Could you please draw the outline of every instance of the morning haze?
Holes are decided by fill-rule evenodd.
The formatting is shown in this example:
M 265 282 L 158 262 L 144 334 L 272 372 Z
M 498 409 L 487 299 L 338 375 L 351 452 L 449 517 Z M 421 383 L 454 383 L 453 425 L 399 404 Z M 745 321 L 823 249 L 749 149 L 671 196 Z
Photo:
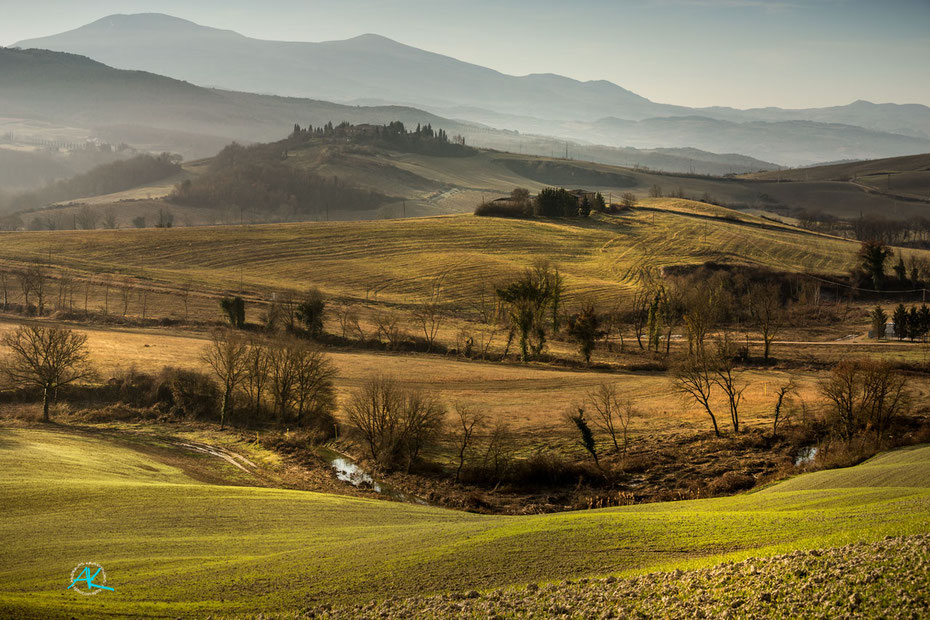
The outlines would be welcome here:
M 486 618 L 923 617 L 930 604 L 930 304 L 930 115 L 927 74 L 927 3 L 698 1 L 550 3 L 338 2 L 199 3 L 89 0 L 4 6 L 0 53 L 0 470 L 0 618 Z

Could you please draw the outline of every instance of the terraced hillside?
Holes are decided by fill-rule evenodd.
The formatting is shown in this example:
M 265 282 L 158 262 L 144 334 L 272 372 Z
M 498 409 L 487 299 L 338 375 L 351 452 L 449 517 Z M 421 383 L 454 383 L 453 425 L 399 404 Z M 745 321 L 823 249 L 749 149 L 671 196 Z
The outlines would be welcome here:
M 722 208 L 676 199 L 650 199 L 623 215 L 596 215 L 588 220 L 526 221 L 476 217 L 470 215 L 379 221 L 285 224 L 229 227 L 5 233 L 0 244 L 0 261 L 7 266 L 22 266 L 38 260 L 82 277 L 103 274 L 125 275 L 171 287 L 192 281 L 199 290 L 243 290 L 268 299 L 273 291 L 302 290 L 314 284 L 333 297 L 405 304 L 419 301 L 439 274 L 448 274 L 444 282 L 445 301 L 462 304 L 493 284 L 520 272 L 536 259 L 545 258 L 558 265 L 566 277 L 566 289 L 572 297 L 587 295 L 614 300 L 635 290 L 642 270 L 712 261 L 763 265 L 784 271 L 843 274 L 850 268 L 858 243 L 816 234 Z
M 18 617 L 223 614 L 298 611 L 324 604 L 352 604 L 394 596 L 419 596 L 447 591 L 481 590 L 544 581 L 698 567 L 720 562 L 880 539 L 887 535 L 927 534 L 930 511 L 930 447 L 921 447 L 885 454 L 852 469 L 808 475 L 753 493 L 733 497 L 525 517 L 484 516 L 427 507 L 297 491 L 198 482 L 173 450 L 123 442 L 90 432 L 6 427 L 0 436 L 0 465 L 6 473 L 0 482 L 0 534 L 5 558 L 0 570 L 0 613 Z M 67 591 L 71 568 L 88 560 L 104 565 L 112 591 L 85 598 Z M 217 471 L 236 472 L 225 460 L 216 459 Z

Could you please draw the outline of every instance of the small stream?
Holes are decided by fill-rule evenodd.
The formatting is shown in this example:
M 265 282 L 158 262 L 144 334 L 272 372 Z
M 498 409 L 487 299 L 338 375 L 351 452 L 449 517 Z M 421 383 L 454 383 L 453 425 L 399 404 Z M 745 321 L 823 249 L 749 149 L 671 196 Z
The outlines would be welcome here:
M 798 467 L 809 464 L 815 459 L 819 451 L 816 446 L 809 446 L 800 449 L 795 459 L 795 466 Z
M 316 450 L 329 463 L 338 479 L 360 489 L 371 489 L 377 493 L 395 500 L 423 505 L 429 504 L 419 497 L 402 493 L 383 482 L 376 479 L 348 457 L 329 448 L 321 447 Z
M 358 488 L 371 487 L 376 493 L 382 493 L 382 486 L 371 477 L 368 473 L 363 470 L 355 463 L 345 458 L 338 457 L 331 460 L 330 464 L 339 480 L 349 483 Z

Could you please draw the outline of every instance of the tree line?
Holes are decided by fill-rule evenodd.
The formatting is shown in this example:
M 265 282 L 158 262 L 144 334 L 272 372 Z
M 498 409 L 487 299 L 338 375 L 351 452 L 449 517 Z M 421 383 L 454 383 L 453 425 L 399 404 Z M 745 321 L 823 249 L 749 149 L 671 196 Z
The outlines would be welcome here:
M 466 145 L 464 136 L 458 135 L 452 137 L 442 128 L 434 129 L 431 124 L 417 124 L 416 129 L 408 129 L 402 121 L 393 121 L 384 125 L 363 124 L 355 125 L 345 122 L 335 125 L 331 122 L 315 128 L 311 125 L 302 128 L 299 124 L 295 124 L 292 132 L 284 143 L 291 148 L 316 142 L 323 143 L 355 144 L 366 145 L 402 152 L 410 152 L 436 156 L 448 156 L 459 157 L 473 155 L 477 151 Z

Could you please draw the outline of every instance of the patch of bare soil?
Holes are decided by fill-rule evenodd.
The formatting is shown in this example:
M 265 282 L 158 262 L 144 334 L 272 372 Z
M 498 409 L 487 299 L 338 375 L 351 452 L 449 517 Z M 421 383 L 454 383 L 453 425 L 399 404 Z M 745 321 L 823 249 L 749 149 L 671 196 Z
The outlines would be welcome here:
M 930 535 L 916 535 L 829 549 L 801 552 L 716 566 L 708 569 L 655 573 L 631 579 L 601 578 L 572 581 L 481 593 L 474 591 L 408 599 L 393 599 L 337 609 L 326 606 L 302 611 L 302 617 L 325 618 L 717 618 L 927 618 L 930 611 Z

